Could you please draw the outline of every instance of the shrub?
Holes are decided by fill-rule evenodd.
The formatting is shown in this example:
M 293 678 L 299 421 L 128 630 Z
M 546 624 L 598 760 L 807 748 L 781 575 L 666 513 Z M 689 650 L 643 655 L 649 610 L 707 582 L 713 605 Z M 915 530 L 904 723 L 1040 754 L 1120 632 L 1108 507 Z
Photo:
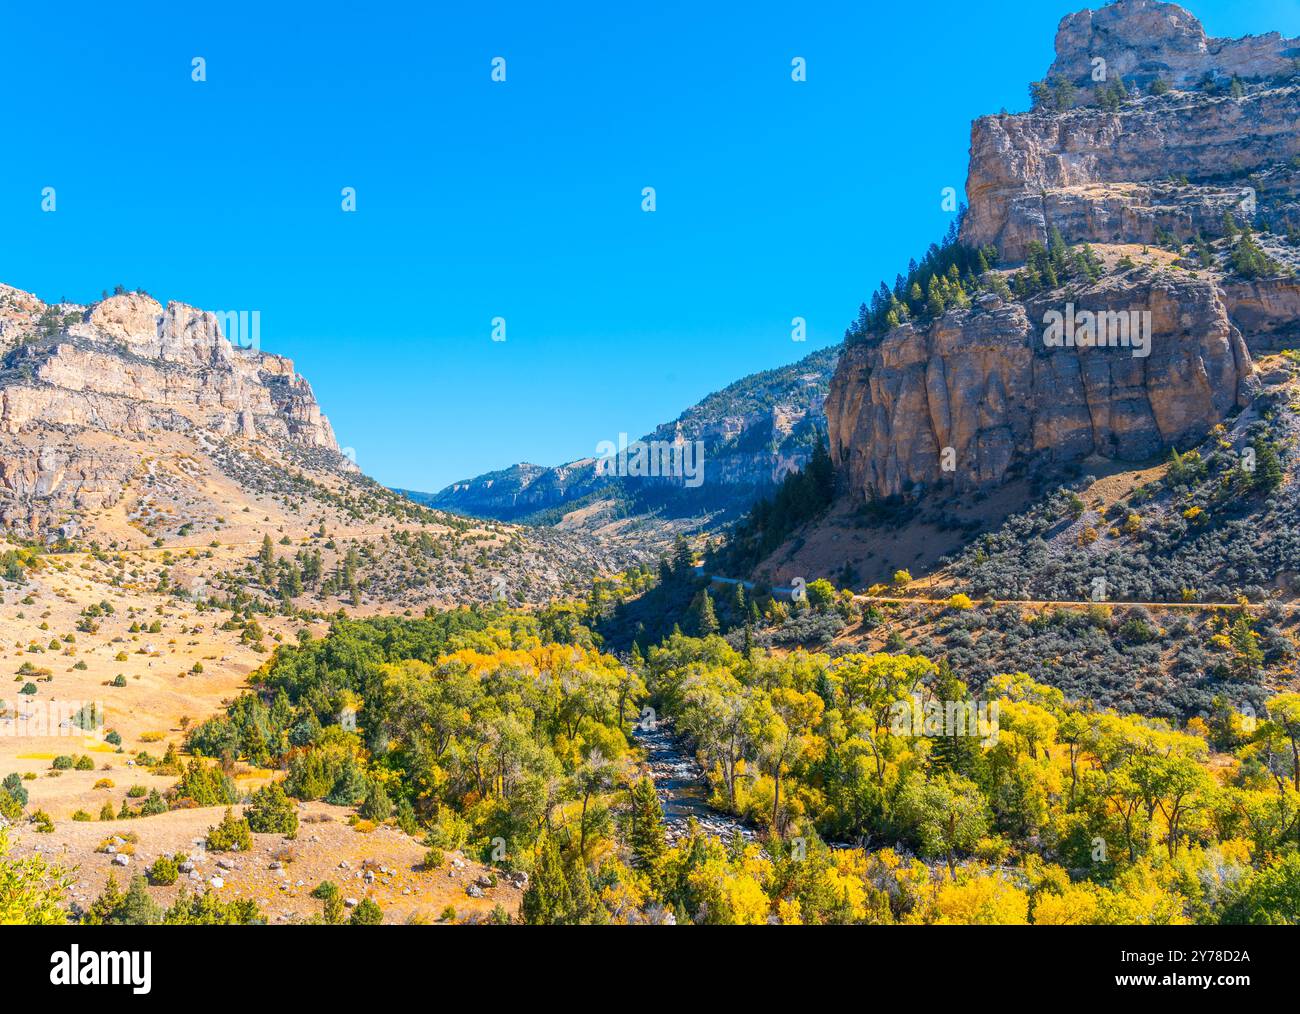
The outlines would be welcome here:
M 167 812 L 168 808 L 167 804 L 157 789 L 151 789 L 149 792 L 145 802 L 140 811 L 140 816 L 147 816 L 156 815 Z
M 159 857 L 149 869 L 148 876 L 151 883 L 157 886 L 170 886 L 175 883 L 179 875 L 178 865 L 174 860 L 166 857 Z
M 234 817 L 232 809 L 228 807 L 225 811 L 222 821 L 214 827 L 210 828 L 206 840 L 207 848 L 212 851 L 249 851 L 253 845 L 248 820 Z
M 285 794 L 281 785 L 276 781 L 255 792 L 250 804 L 245 811 L 245 816 L 252 831 L 259 833 L 277 833 L 293 838 L 298 828 L 298 814 L 293 804 Z
M 28 792 L 22 784 L 22 778 L 16 773 L 11 773 L 4 778 L 2 785 L 2 790 L 15 800 L 21 808 L 26 806 L 28 801 Z
M 329 881 L 322 881 L 311 893 L 312 897 L 324 901 L 323 918 L 327 924 L 337 924 L 342 922 L 344 909 L 341 892 L 337 886 Z
M 365 799 L 360 808 L 360 814 L 366 820 L 376 823 L 380 823 L 388 819 L 392 811 L 392 805 L 389 797 L 382 784 L 375 780 L 371 785 Z
M 377 925 L 381 923 L 383 916 L 382 909 L 371 898 L 365 898 L 354 908 L 348 924 L 355 925 Z

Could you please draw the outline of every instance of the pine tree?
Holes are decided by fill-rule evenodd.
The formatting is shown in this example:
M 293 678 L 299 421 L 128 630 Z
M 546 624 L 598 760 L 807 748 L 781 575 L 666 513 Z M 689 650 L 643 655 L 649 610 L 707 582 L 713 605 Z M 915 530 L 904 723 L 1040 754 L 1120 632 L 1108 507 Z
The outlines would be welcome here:
M 161 908 L 149 895 L 145 878 L 141 876 L 134 876 L 127 893 L 111 917 L 112 923 L 120 925 L 156 925 L 162 922 L 163 912 Z
M 275 559 L 274 554 L 273 544 L 269 534 L 265 534 L 259 554 L 259 562 L 261 566 L 262 584 L 266 586 L 271 586 L 275 578 L 274 563 Z
M 711 597 L 706 589 L 702 589 L 696 596 L 690 607 L 690 613 L 697 636 L 704 637 L 718 633 L 719 626 Z
M 689 541 L 684 537 L 679 535 L 675 542 L 673 554 L 673 576 L 680 580 L 693 576 L 694 572 L 694 553 Z
M 296 834 L 298 826 L 298 814 L 295 807 L 285 794 L 279 782 L 273 782 L 254 793 L 250 805 L 246 808 L 245 815 L 251 830 L 257 833 L 277 833 L 292 837 Z
M 1243 610 L 1231 628 L 1230 637 L 1235 655 L 1232 667 L 1235 677 L 1244 680 L 1253 679 L 1263 665 L 1264 655 L 1257 642 L 1259 637 L 1254 631 L 1248 614 Z
M 326 801 L 334 805 L 351 806 L 356 805 L 366 798 L 368 788 L 365 777 L 355 759 L 349 755 L 346 759 L 341 772 L 333 787 L 327 796 Z
M 949 731 L 945 720 L 943 731 L 935 740 L 930 756 L 930 767 L 936 771 L 949 771 L 968 776 L 974 768 L 978 754 L 977 742 L 963 722 Z M 947 704 L 951 702 L 964 708 L 968 701 L 968 689 L 966 684 L 956 677 L 946 657 L 940 661 L 934 683 L 934 694 L 947 715 Z M 956 713 L 963 716 L 965 711 L 958 709 Z
M 1256 453 L 1256 466 L 1253 478 L 1254 488 L 1265 493 L 1274 491 L 1280 487 L 1284 478 L 1284 473 L 1276 451 L 1271 443 L 1258 439 L 1253 445 Z
M 387 820 L 392 813 L 392 805 L 389 797 L 384 787 L 379 781 L 375 780 L 371 784 L 365 799 L 360 809 L 360 813 L 363 818 L 377 823 Z
M 20 808 L 27 805 L 29 796 L 27 790 L 23 785 L 21 776 L 15 772 L 5 777 L 1 790 L 7 792 L 10 797 L 14 799 Z
M 633 859 L 633 865 L 639 868 L 653 870 L 664 853 L 666 847 L 664 833 L 662 808 L 652 780 L 643 777 L 633 785 L 630 791 L 631 810 L 629 820 L 628 843 Z
M 571 917 L 573 905 L 571 886 L 560 851 L 551 835 L 545 835 L 539 844 L 539 851 L 532 876 L 522 898 L 521 907 L 521 916 L 523 923 L 531 925 L 548 925 L 565 923 Z
M 110 871 L 105 887 L 98 898 L 93 902 L 83 918 L 83 923 L 89 925 L 108 925 L 122 902 L 123 896 L 114 874 Z

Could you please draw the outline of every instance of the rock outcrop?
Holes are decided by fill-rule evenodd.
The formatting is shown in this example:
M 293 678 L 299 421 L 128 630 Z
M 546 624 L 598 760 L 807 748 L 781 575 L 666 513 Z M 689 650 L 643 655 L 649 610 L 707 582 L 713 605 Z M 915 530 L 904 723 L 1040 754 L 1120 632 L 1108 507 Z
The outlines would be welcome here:
M 1300 153 L 1300 134 L 1294 127 L 1300 96 L 1300 41 L 1273 34 L 1236 40 L 1209 39 L 1198 21 L 1182 7 L 1153 0 L 1123 0 L 1097 11 L 1083 11 L 1062 20 L 1047 83 L 1068 81 L 1073 89 L 1068 98 L 1052 97 L 1056 107 L 1025 114 L 981 117 L 973 124 L 963 240 L 975 246 L 996 245 L 1006 262 L 1023 261 L 1030 242 L 1045 242 L 1050 228 L 1056 226 L 1068 242 L 1154 242 L 1159 228 L 1180 238 L 1222 235 L 1225 213 L 1242 222 L 1289 217 L 1300 193 L 1291 161 Z M 1121 82 L 1128 98 L 1122 103 L 1097 104 Z M 1168 92 L 1147 94 L 1157 80 Z M 1236 80 L 1236 93 L 1223 83 Z
M 1098 59 L 1104 60 L 1107 74 L 1120 76 L 1143 89 L 1158 78 L 1176 88 L 1197 86 L 1205 77 L 1252 80 L 1294 74 L 1300 39 L 1284 39 L 1278 32 L 1235 39 L 1209 38 L 1200 22 L 1187 9 L 1157 0 L 1128 0 L 1099 9 L 1080 11 L 1061 20 L 1056 39 L 1056 59 L 1049 72 L 1049 78 L 1064 78 L 1084 88 L 1092 83 Z
M 995 250 L 1003 278 L 1058 233 L 1065 244 L 1110 248 L 1105 274 L 1096 282 L 1040 285 L 1013 299 L 1001 283 L 971 306 L 919 318 L 847 345 L 826 404 L 832 454 L 854 495 L 885 498 L 940 487 L 969 489 L 999 482 L 1019 469 L 1098 456 L 1138 461 L 1194 441 L 1250 399 L 1255 389 L 1250 349 L 1267 350 L 1296 335 L 1300 288 L 1286 266 L 1300 260 L 1286 242 L 1267 240 L 1277 277 L 1237 277 L 1228 257 L 1240 227 L 1264 223 L 1283 233 L 1300 223 L 1300 85 L 1297 42 L 1272 35 L 1233 41 L 1208 39 L 1197 20 L 1180 7 L 1148 0 L 1122 0 L 1096 12 L 1081 12 L 1062 21 L 1050 77 L 1090 87 L 1095 56 L 1130 86 L 1159 79 L 1174 88 L 1092 105 L 1087 92 L 1055 109 L 980 118 L 973 126 L 962 241 L 967 247 Z M 1149 326 L 1150 355 L 1135 355 L 1132 348 L 1052 346 L 1045 339 L 1047 315 L 1071 309 L 1115 313 Z M 1196 238 L 1198 258 L 1142 256 L 1146 245 L 1179 248 Z M 1232 89 L 1180 90 L 1207 77 L 1238 79 Z
M 1186 240 L 1198 231 L 1210 237 L 1222 235 L 1225 211 L 1241 222 L 1254 221 L 1257 211 L 1255 190 L 1244 181 L 1251 172 L 1287 163 L 1300 154 L 1300 132 L 1295 129 L 1300 87 L 1289 86 L 1253 93 L 1239 99 L 1182 93 L 1143 98 L 1115 112 L 1086 107 L 1059 114 L 1047 112 L 983 117 L 973 124 L 967 192 L 969 211 L 963 223 L 962 240 L 972 246 L 996 245 L 1004 262 L 1021 262 L 1033 240 L 1045 244 L 1051 226 L 1059 228 L 1067 242 L 1153 242 L 1156 224 Z M 1170 184 L 1170 176 L 1187 177 L 1188 183 Z
M 89 307 L 66 304 L 48 306 L 34 296 L 9 287 L 0 288 L 0 515 L 8 524 L 25 524 L 39 531 L 60 516 L 113 504 L 140 463 L 141 448 L 132 444 L 168 431 L 211 442 L 231 438 L 312 450 L 335 462 L 340 470 L 355 469 L 338 451 L 335 437 L 306 380 L 296 373 L 291 360 L 227 342 L 217 315 L 175 302 L 164 307 L 143 293 L 118 294 Z
M 949 312 L 927 326 L 904 325 L 880 342 L 847 346 L 826 405 L 831 445 L 852 489 L 870 497 L 912 494 L 943 485 L 963 490 L 1001 481 L 1015 463 L 1072 461 L 1094 454 L 1137 461 L 1200 437 L 1234 408 L 1244 406 L 1253 393 L 1251 356 L 1216 287 L 1207 281 L 1164 277 L 1157 272 L 1139 271 L 1106 280 L 1074 295 L 1076 312 L 1150 312 L 1150 355 L 1141 357 L 1130 347 L 1067 349 L 1046 346 L 1044 318 L 1049 311 L 1066 312 L 1051 294 L 1022 303 L 987 298 L 980 307 Z

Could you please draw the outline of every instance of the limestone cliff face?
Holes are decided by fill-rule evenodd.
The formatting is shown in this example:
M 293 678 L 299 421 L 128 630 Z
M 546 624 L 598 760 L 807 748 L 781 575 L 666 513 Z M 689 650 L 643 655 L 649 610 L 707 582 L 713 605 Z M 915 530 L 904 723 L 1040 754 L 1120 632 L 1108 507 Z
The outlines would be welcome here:
M 1132 460 L 1150 458 L 1164 448 L 1198 438 L 1253 394 L 1251 356 L 1216 287 L 1207 281 L 1164 277 L 1158 272 L 1138 270 L 1073 294 L 1076 310 L 1150 312 L 1150 355 L 1137 357 L 1131 348 L 1054 349 L 1043 342 L 1047 312 L 1065 312 L 1065 304 L 1049 294 L 1022 304 L 988 297 L 976 308 L 949 312 L 925 327 L 906 325 L 894 330 L 879 343 L 846 347 L 826 406 L 831 445 L 852 489 L 868 496 L 888 496 L 947 485 L 962 491 L 1002 480 L 1015 463 L 1072 461 L 1094 454 Z
M 1253 170 L 1284 163 L 1300 154 L 1300 131 L 1295 130 L 1300 88 L 1290 86 L 1235 98 L 1181 93 L 1145 98 L 1115 113 L 1085 107 L 1067 112 L 983 117 L 973 125 L 967 193 L 969 212 L 963 224 L 963 241 L 976 246 L 994 244 L 1008 263 L 1022 261 L 1030 241 L 1046 242 L 1049 227 L 1058 226 L 1067 242 L 1153 242 L 1157 225 L 1186 239 L 1198 231 L 1208 236 L 1220 236 L 1225 211 L 1241 222 L 1253 221 L 1257 210 L 1255 189 L 1242 184 L 1213 182 L 1220 177 L 1243 177 Z M 1189 184 L 1160 183 L 1172 174 L 1189 177 Z
M 1272 350 L 1294 342 L 1300 338 L 1300 279 L 1293 276 L 1284 278 L 1238 279 L 1225 280 L 1221 285 L 1228 313 L 1242 330 L 1251 336 L 1251 347 L 1257 351 Z
M 1142 88 L 1158 77 L 1177 88 L 1196 86 L 1207 74 L 1215 78 L 1259 78 L 1294 73 L 1294 59 L 1300 46 L 1300 39 L 1284 39 L 1278 32 L 1238 39 L 1210 39 L 1200 22 L 1188 11 L 1176 5 L 1155 0 L 1130 0 L 1098 9 L 1080 11 L 1061 20 L 1056 39 L 1056 57 L 1048 76 L 1064 78 L 1082 86 L 1091 82 L 1097 57 L 1106 61 L 1107 73 L 1119 75 Z
M 113 296 L 93 306 L 46 305 L 32 295 L 0 285 L 0 515 L 8 522 L 26 521 L 36 527 L 56 516 L 111 505 L 140 462 L 142 451 L 133 441 L 147 442 L 162 433 L 178 433 L 205 444 L 230 438 L 318 450 L 346 470 L 354 467 L 339 453 L 334 435 L 309 386 L 286 358 L 235 346 L 225 339 L 217 316 L 177 302 L 164 307 L 140 292 Z
M 1030 241 L 1045 242 L 1049 228 L 1056 225 L 1068 242 L 1153 242 L 1157 227 L 1181 237 L 1220 235 L 1225 212 L 1242 222 L 1255 220 L 1257 188 L 1274 203 L 1294 201 L 1298 192 L 1290 160 L 1300 153 L 1300 132 L 1294 128 L 1300 103 L 1300 40 L 1270 35 L 1233 40 L 1209 39 L 1197 19 L 1181 7 L 1152 0 L 1124 0 L 1064 18 L 1056 37 L 1056 58 L 1045 80 L 1069 82 L 1076 87 L 1068 109 L 983 117 L 973 123 L 963 240 L 973 245 L 996 244 L 1006 261 L 1021 261 Z M 1109 111 L 1097 105 L 1104 90 L 1122 81 L 1131 99 Z M 1144 94 L 1157 78 L 1173 89 L 1161 95 Z M 1235 97 L 1225 84 L 1235 78 L 1249 84 Z
M 984 117 L 973 125 L 962 243 L 997 249 L 999 267 L 1012 270 L 1057 229 L 1067 245 L 1090 243 L 1106 254 L 1107 270 L 1097 283 L 1064 285 L 1018 300 L 985 294 L 974 306 L 922 318 L 846 347 L 826 403 L 832 455 L 855 495 L 873 497 L 915 493 L 934 487 L 968 489 L 1002 481 L 1012 470 L 1096 455 L 1138 461 L 1199 438 L 1253 395 L 1252 353 L 1297 336 L 1300 288 L 1285 266 L 1300 259 L 1280 240 L 1269 247 L 1282 264 L 1277 277 L 1240 278 L 1229 267 L 1227 238 L 1209 263 L 1143 256 L 1142 244 L 1232 237 L 1225 220 L 1286 229 L 1300 205 L 1300 85 L 1295 83 L 1297 42 L 1274 35 L 1234 41 L 1208 39 L 1197 20 L 1180 7 L 1143 0 L 1122 0 L 1099 11 L 1076 14 L 1062 21 L 1052 74 L 1084 86 L 1098 55 L 1131 86 L 1158 77 L 1175 89 L 1157 96 L 1134 96 L 1110 110 L 1092 104 L 1082 91 L 1076 108 Z M 1044 340 L 1047 313 L 1081 311 L 1150 314 L 1150 355 L 1134 356 L 1130 348 L 1049 347 Z M 1248 80 L 1234 95 L 1179 90 L 1207 75 Z

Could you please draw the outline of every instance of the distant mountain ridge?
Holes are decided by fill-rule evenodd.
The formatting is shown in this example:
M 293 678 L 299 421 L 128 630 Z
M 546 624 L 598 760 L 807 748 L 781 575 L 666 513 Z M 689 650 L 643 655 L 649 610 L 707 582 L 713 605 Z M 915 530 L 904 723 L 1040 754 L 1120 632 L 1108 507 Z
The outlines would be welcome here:
M 642 438 L 646 442 L 702 441 L 704 457 L 704 482 L 697 488 L 689 488 L 681 477 L 642 478 L 599 474 L 595 455 L 552 467 L 522 463 L 457 482 L 434 494 L 398 490 L 417 502 L 446 511 L 493 519 L 584 530 L 683 530 L 738 516 L 759 497 L 772 490 L 787 472 L 801 468 L 826 432 L 823 404 L 840 353 L 837 346 L 817 351 L 792 364 L 747 376 L 708 396 Z

